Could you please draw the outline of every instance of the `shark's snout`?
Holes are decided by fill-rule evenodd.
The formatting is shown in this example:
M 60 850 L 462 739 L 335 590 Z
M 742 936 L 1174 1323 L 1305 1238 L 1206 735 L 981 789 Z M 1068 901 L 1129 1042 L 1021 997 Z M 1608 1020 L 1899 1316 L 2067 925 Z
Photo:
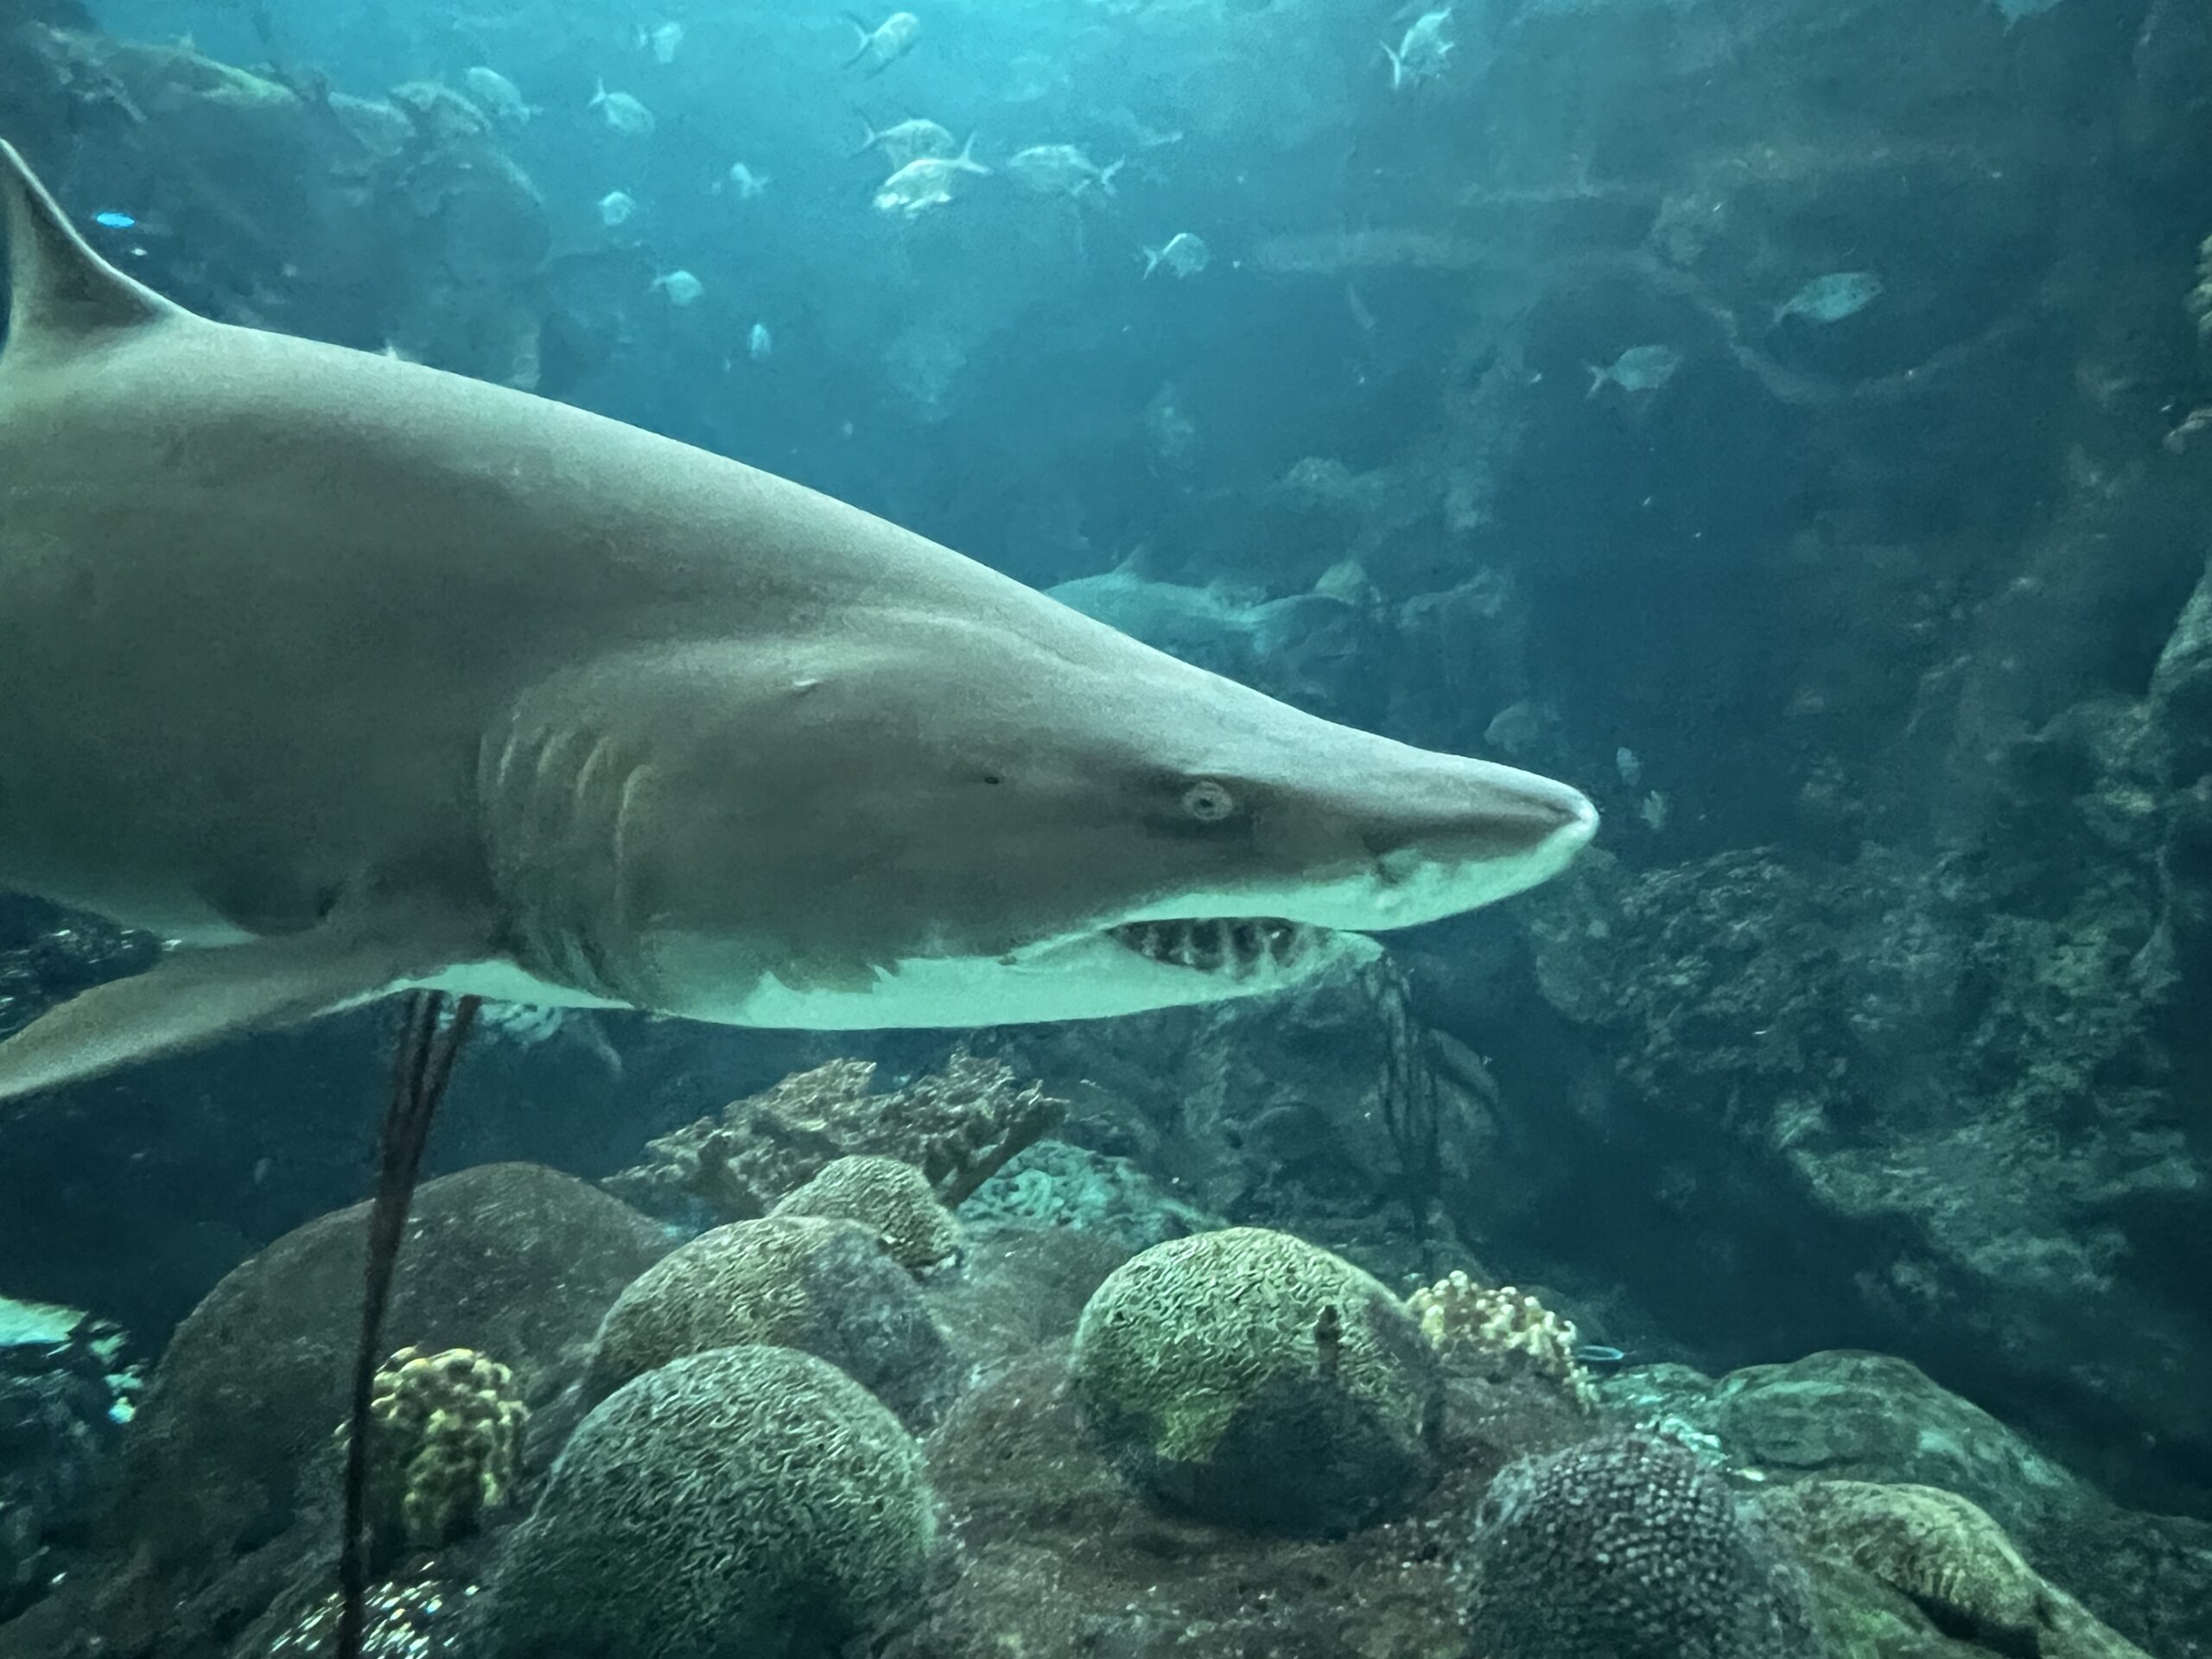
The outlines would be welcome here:
M 1599 820 L 1594 805 L 1579 790 L 1536 775 L 1485 766 L 1482 772 L 1422 792 L 1435 798 L 1420 800 L 1370 826 L 1363 834 L 1370 851 L 1384 864 L 1406 858 L 1510 859 L 1551 849 L 1569 856 L 1593 836 Z

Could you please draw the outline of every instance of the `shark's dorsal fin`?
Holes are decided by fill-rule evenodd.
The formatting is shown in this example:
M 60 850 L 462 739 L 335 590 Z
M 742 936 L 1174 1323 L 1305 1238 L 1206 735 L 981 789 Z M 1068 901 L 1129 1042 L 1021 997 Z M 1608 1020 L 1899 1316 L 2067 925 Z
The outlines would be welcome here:
M 14 146 L 0 139 L 0 197 L 4 197 L 11 296 L 9 339 L 11 349 L 19 345 L 46 348 L 189 314 L 104 260 L 82 238 Z

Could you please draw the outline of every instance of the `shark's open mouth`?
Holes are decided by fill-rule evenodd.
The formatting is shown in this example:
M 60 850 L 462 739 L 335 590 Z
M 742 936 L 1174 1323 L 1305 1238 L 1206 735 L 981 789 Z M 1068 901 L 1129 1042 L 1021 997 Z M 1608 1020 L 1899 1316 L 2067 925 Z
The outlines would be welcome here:
M 1210 918 L 1158 919 L 1124 924 L 1108 930 L 1109 938 L 1149 961 L 1204 973 L 1224 973 L 1241 977 L 1268 969 L 1287 969 L 1300 966 L 1330 937 L 1328 931 L 1278 918 Z

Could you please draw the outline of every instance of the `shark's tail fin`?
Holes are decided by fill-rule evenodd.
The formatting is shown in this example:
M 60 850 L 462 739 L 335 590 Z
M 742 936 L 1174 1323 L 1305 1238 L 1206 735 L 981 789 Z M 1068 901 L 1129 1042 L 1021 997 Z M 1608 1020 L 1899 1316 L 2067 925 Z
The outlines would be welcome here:
M 107 263 L 86 243 L 13 146 L 0 139 L 0 197 L 3 197 L 11 291 L 8 354 L 38 350 L 186 314 L 171 302 Z

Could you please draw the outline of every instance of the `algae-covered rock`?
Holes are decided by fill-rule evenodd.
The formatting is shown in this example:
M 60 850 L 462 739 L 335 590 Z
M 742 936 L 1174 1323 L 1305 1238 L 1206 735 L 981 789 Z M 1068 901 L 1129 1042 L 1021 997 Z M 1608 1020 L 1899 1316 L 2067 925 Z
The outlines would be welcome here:
M 505 1659 L 695 1659 L 702 1655 L 812 1659 L 894 1611 L 917 1592 L 936 1535 L 933 1502 L 919 1448 L 881 1403 L 830 1363 L 789 1349 L 745 1345 L 683 1357 L 620 1389 L 587 1416 L 556 1461 L 537 1509 L 510 1540 L 493 1583 L 492 1651 Z
M 887 1255 L 874 1232 L 855 1222 L 813 1216 L 785 1216 L 732 1224 L 703 1234 L 657 1263 L 627 1287 L 609 1309 L 597 1334 L 582 1384 L 583 1398 L 595 1402 L 631 1380 L 688 1354 L 742 1344 L 764 1344 L 804 1351 L 836 1364 L 910 1421 L 929 1415 L 950 1384 L 950 1353 L 911 1276 Z
M 1285 1233 L 1242 1227 L 1168 1243 L 1142 1253 L 1110 1274 L 1085 1306 L 1071 1353 L 1071 1379 L 1094 1430 L 1129 1478 L 1165 1503 L 1229 1524 L 1290 1532 L 1340 1533 L 1369 1523 L 1423 1489 L 1434 1473 L 1441 1385 L 1434 1353 L 1401 1302 L 1363 1270 Z

